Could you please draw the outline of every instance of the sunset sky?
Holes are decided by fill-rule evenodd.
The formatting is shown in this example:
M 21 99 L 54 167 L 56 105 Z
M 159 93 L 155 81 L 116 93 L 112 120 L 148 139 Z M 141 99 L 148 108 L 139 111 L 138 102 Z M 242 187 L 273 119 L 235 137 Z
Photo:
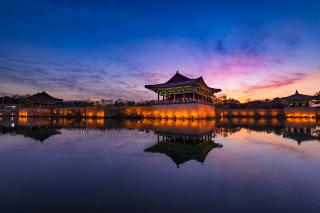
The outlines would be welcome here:
M 68 100 L 88 98 L 95 100 L 120 98 L 137 101 L 155 99 L 156 95 L 144 88 L 145 84 L 165 83 L 177 70 L 182 74 L 192 78 L 202 76 L 209 86 L 222 89 L 225 95 L 241 100 L 269 98 L 287 96 L 294 93 L 296 89 L 303 93 L 312 95 L 320 89 L 320 1 L 279 1 L 168 1 L 164 0 L 160 1 L 76 1 L 0 0 L 0 94 L 31 94 L 44 90 L 56 97 Z

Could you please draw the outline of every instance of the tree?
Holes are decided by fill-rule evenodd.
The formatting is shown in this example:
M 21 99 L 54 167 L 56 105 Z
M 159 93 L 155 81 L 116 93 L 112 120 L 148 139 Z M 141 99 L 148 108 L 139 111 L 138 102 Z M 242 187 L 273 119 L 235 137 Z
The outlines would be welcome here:
M 215 102 L 216 106 L 226 108 L 230 107 L 231 108 L 236 108 L 240 106 L 241 105 L 240 101 L 236 100 L 237 99 L 231 98 L 229 96 L 229 98 L 225 95 L 219 97 L 214 99 L 214 104 Z

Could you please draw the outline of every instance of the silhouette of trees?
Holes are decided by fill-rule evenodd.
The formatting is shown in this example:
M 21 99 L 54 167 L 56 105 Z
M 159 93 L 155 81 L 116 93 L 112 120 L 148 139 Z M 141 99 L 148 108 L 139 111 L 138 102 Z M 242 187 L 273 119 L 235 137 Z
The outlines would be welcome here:
M 231 98 L 229 96 L 229 98 L 225 95 L 218 97 L 214 99 L 214 104 L 215 102 L 216 106 L 221 107 L 228 108 L 226 107 L 232 108 L 236 108 L 240 106 L 241 106 L 241 105 L 240 101 L 236 100 L 237 99 Z

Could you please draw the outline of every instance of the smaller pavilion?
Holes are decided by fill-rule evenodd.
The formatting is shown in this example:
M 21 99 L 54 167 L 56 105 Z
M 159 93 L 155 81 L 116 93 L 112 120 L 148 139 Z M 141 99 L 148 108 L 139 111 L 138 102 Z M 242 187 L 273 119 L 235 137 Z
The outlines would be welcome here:
M 55 98 L 51 96 L 44 91 L 43 92 L 35 94 L 24 99 L 24 100 L 26 107 L 35 108 L 53 108 L 58 106 L 62 104 L 63 102 L 63 100 L 61 99 Z
M 145 88 L 149 89 L 153 91 L 158 94 L 158 101 L 160 101 L 161 96 L 163 102 L 179 102 L 200 101 L 213 102 L 214 94 L 221 91 L 221 89 L 212 88 L 207 85 L 204 81 L 202 77 L 191 79 L 181 74 L 177 71 L 175 75 L 165 83 L 159 84 L 149 85 L 145 85 Z
M 295 94 L 282 98 L 282 100 L 287 106 L 292 107 L 309 107 L 310 101 L 312 101 L 314 98 L 314 96 L 307 95 L 301 94 L 296 90 Z

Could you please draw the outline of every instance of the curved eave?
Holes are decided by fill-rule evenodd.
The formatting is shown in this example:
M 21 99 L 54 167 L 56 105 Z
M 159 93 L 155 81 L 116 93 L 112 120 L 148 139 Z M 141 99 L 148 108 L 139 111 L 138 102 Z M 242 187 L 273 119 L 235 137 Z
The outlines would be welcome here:
M 208 86 L 205 82 L 202 77 L 197 78 L 209 89 L 214 93 L 217 93 L 223 91 L 220 89 L 216 88 L 212 88 Z
M 314 97 L 315 96 L 302 95 L 296 96 L 298 95 L 294 95 L 290 96 L 283 98 L 283 100 L 288 101 L 309 101 L 313 99 Z
M 192 79 L 185 81 L 173 83 L 167 83 L 151 85 L 145 85 L 145 88 L 149 89 L 155 92 L 158 90 L 169 88 L 180 87 L 182 86 L 193 85 L 199 82 L 199 81 L 201 82 L 209 89 L 214 93 L 221 92 L 221 89 L 213 88 L 209 87 L 204 81 L 202 77 L 198 77 L 200 78 Z
M 223 91 L 220 89 L 212 88 L 208 87 L 214 92 L 212 93 L 217 93 Z

